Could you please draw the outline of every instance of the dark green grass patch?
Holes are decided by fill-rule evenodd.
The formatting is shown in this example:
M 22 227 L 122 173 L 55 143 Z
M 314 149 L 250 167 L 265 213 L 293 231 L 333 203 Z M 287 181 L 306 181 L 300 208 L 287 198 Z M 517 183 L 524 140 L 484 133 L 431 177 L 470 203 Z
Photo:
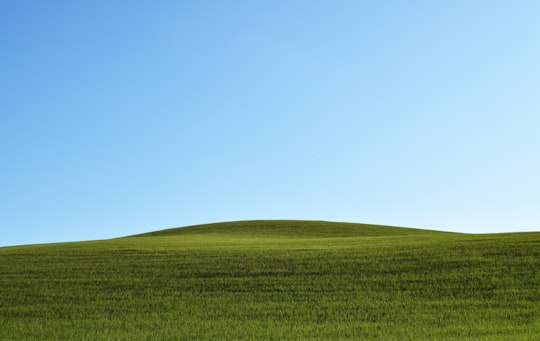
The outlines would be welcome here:
M 0 340 L 186 340 L 203 339 L 334 340 L 339 339 L 394 340 L 538 340 L 540 333 L 540 233 L 527 233 L 492 235 L 467 235 L 368 225 L 319 222 L 260 221 L 217 224 L 169 230 L 138 236 L 102 241 L 0 248 Z

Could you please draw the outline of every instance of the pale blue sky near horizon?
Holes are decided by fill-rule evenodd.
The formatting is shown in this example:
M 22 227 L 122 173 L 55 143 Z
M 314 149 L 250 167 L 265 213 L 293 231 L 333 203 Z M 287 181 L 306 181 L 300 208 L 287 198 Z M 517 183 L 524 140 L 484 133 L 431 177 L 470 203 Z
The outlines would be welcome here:
M 120 1 L 22 1 L 0 3 L 0 246 L 109 238 L 186 225 L 248 219 L 302 219 L 359 222 L 472 233 L 540 231 L 540 2 L 534 1 Z

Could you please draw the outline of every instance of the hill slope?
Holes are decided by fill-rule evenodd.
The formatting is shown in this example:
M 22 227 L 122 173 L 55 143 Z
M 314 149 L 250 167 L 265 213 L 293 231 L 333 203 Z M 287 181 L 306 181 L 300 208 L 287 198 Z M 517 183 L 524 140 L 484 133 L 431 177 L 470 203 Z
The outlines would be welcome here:
M 71 340 L 76 339 L 138 340 L 159 339 L 288 339 L 333 340 L 337 339 L 394 340 L 536 340 L 540 330 L 540 233 L 492 235 L 467 235 L 372 225 L 303 221 L 252 221 L 201 225 L 109 240 L 0 248 L 0 339 L 32 340 L 39 339 Z

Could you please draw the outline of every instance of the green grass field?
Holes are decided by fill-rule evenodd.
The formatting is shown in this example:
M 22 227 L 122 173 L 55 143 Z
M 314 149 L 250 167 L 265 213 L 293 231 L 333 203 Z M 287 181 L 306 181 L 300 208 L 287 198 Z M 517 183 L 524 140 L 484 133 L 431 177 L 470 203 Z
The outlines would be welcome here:
M 540 340 L 540 233 L 472 235 L 370 225 L 308 221 L 248 221 L 195 226 L 109 240 L 0 248 L 0 340 L 329 340 Z

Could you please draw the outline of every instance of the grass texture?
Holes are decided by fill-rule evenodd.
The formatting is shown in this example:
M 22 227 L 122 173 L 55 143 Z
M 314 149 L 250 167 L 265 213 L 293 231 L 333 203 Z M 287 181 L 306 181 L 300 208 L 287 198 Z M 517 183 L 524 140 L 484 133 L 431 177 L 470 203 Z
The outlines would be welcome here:
M 540 233 L 472 235 L 383 226 L 315 221 L 245 221 L 186 227 L 109 240 L 0 248 L 0 340 L 358 340 L 540 340 Z

